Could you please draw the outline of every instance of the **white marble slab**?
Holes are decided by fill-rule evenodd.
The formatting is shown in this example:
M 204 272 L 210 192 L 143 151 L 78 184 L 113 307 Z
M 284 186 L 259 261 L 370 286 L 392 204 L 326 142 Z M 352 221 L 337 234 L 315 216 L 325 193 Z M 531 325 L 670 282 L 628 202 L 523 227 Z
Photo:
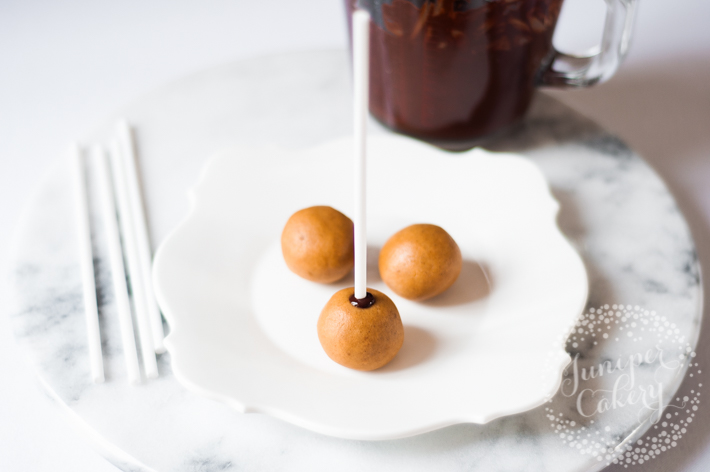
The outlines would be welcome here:
M 90 383 L 81 303 L 79 266 L 73 231 L 70 178 L 66 161 L 47 177 L 31 201 L 13 241 L 11 272 L 14 320 L 18 340 L 31 353 L 48 391 L 70 412 L 107 458 L 124 470 L 364 470 L 463 470 L 578 471 L 602 468 L 605 463 L 566 445 L 550 425 L 545 407 L 483 425 L 461 425 L 408 439 L 379 442 L 347 441 L 318 435 L 259 414 L 240 415 L 223 405 L 185 391 L 170 373 L 169 354 L 159 358 L 160 379 L 133 388 L 127 384 L 99 222 L 95 214 L 95 248 L 107 383 L 98 386 Z M 655 173 L 619 140 L 548 97 L 540 95 L 528 120 L 518 129 L 486 144 L 490 149 L 525 153 L 543 169 L 561 206 L 560 227 L 582 253 L 590 278 L 590 307 L 617 304 L 641 305 L 667 317 L 692 346 L 697 340 L 702 297 L 697 259 L 689 231 L 673 199 Z M 198 74 L 158 89 L 120 112 L 137 126 L 144 178 L 148 188 L 148 210 L 154 243 L 161 240 L 187 212 L 186 189 L 195 182 L 203 162 L 218 149 L 237 143 L 251 146 L 269 142 L 298 149 L 350 133 L 348 66 L 344 52 L 325 52 L 277 56 L 243 62 Z M 635 414 L 605 415 L 588 430 L 608 435 L 617 444 L 634 440 L 643 433 Z M 602 342 L 569 349 L 591 364 L 624 353 L 625 343 Z M 685 371 L 684 367 L 663 380 L 665 398 L 671 399 Z M 575 416 L 570 398 L 559 394 L 548 407 Z M 104 126 L 86 138 L 92 141 L 108 137 L 111 126 Z M 639 376 L 652 376 L 655 369 L 639 369 Z

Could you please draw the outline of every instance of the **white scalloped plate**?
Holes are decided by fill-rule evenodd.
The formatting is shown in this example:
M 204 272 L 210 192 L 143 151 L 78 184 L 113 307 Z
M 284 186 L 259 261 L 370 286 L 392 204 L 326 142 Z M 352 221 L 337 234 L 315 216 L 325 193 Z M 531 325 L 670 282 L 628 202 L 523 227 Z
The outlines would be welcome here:
M 587 294 L 587 278 L 582 260 L 556 226 L 557 205 L 539 168 L 519 155 L 491 153 L 478 149 L 458 154 L 447 153 L 410 139 L 394 136 L 379 136 L 369 139 L 368 178 L 369 286 L 389 294 L 398 307 L 405 327 L 405 342 L 398 356 L 384 368 L 368 373 L 352 371 L 333 363 L 320 348 L 315 325 L 321 309 L 336 290 L 352 284 L 352 278 L 328 286 L 308 282 L 290 273 L 281 259 L 279 241 L 285 220 L 296 210 L 313 205 L 329 205 L 352 215 L 351 139 L 341 139 L 303 152 L 274 148 L 227 150 L 212 158 L 192 194 L 192 211 L 160 247 L 153 264 L 156 293 L 171 330 L 166 342 L 175 375 L 187 388 L 227 403 L 241 411 L 266 413 L 323 434 L 355 439 L 385 439 L 405 437 L 464 422 L 480 423 L 540 406 L 559 386 L 560 374 L 570 360 L 561 342 L 583 309 Z M 447 292 L 424 303 L 409 302 L 393 294 L 379 279 L 376 262 L 378 248 L 396 231 L 417 221 L 441 225 L 457 240 L 465 260 L 461 276 Z

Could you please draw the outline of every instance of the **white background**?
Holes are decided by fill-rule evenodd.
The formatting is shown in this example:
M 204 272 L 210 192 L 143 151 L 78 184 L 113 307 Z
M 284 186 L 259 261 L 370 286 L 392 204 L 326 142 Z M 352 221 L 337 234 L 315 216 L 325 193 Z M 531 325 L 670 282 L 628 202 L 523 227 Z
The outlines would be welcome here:
M 235 60 L 276 52 L 346 47 L 343 6 L 341 0 L 204 0 L 189 2 L 185 0 L 1 0 L 0 7 L 0 269 L 4 270 L 5 248 L 24 205 L 40 177 L 76 137 L 84 135 L 112 111 L 165 82 L 194 71 Z M 641 0 L 635 38 L 627 62 L 610 82 L 589 90 L 553 92 L 555 96 L 612 130 L 648 160 L 666 180 L 691 225 L 706 275 L 710 262 L 710 3 L 706 0 Z M 79 437 L 60 411 L 40 392 L 28 361 L 15 345 L 6 313 L 0 313 L 0 471 L 117 471 Z M 698 420 L 677 447 L 638 471 L 710 471 L 710 406 L 701 406 Z M 566 50 L 579 50 L 592 46 L 599 36 L 604 9 L 603 0 L 567 0 L 555 41 Z M 699 360 L 710 365 L 710 348 L 699 348 Z M 701 342 L 710 340 L 710 328 L 706 324 Z M 0 309 L 5 295 L 0 292 Z

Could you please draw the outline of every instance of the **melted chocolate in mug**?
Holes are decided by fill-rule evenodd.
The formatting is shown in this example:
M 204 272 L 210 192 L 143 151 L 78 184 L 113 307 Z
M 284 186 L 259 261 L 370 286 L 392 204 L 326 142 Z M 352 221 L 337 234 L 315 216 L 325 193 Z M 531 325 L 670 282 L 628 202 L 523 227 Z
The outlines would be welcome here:
M 345 0 L 351 10 L 357 5 L 370 11 L 372 18 L 370 34 L 370 111 L 381 122 L 394 130 L 445 146 L 470 141 L 509 126 L 522 118 L 530 104 L 539 73 L 549 64 L 552 48 L 552 37 L 563 0 Z

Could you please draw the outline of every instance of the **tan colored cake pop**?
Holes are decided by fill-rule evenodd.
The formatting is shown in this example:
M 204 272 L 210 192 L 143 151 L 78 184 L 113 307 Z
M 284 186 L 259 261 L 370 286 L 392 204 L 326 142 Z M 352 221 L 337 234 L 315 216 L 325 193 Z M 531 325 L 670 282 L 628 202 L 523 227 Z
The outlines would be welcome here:
M 282 233 L 281 240 L 282 251 L 286 264 L 292 272 L 308 280 L 323 283 L 329 283 L 334 282 L 342 278 L 352 270 L 354 262 L 353 243 L 353 222 L 346 216 L 340 212 L 328 206 L 315 206 L 300 210 L 293 214 L 287 222 Z
M 445 291 L 457 280 L 462 268 L 462 257 L 459 247 L 450 235 L 439 226 L 428 224 L 414 224 L 396 233 L 384 245 L 379 256 L 379 269 L 382 280 L 397 294 L 410 300 L 421 301 L 435 296 Z
M 336 292 L 322 310 L 317 325 L 319 340 L 327 355 L 334 361 L 348 368 L 364 371 L 370 371 L 383 366 L 392 360 L 400 349 L 404 340 L 404 330 L 398 310 L 390 298 L 376 290 L 368 289 L 366 298 L 358 301 L 354 296 L 354 288 L 350 287 Z

